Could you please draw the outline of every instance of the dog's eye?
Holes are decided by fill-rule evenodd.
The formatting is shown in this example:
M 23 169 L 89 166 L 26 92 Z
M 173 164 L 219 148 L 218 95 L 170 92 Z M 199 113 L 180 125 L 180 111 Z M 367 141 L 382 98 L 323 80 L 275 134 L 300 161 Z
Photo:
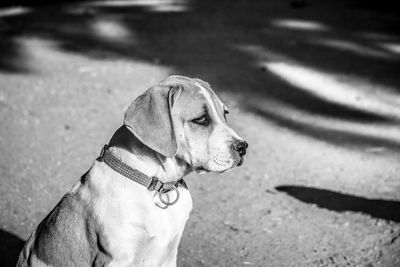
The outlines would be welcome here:
M 210 124 L 210 122 L 206 115 L 204 115 L 200 117 L 193 120 L 191 121 L 197 124 L 206 126 Z

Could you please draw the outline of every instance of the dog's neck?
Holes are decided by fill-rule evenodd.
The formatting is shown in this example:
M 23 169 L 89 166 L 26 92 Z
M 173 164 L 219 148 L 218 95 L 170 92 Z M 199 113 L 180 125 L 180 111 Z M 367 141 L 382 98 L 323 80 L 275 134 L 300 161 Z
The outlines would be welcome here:
M 144 145 L 128 130 L 123 126 L 116 131 L 110 141 L 110 151 L 120 160 L 129 166 L 151 177 L 154 176 L 158 178 L 161 182 L 169 182 L 176 181 L 182 178 L 191 171 L 191 168 L 182 160 L 175 157 L 171 158 L 167 158 L 163 156 Z

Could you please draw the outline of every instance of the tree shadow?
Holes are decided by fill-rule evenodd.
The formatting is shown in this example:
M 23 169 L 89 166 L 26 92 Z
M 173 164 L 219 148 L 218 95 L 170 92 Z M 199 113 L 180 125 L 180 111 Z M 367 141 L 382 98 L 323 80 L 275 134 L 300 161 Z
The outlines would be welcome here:
M 23 247 L 24 243 L 24 241 L 18 237 L 6 231 L 0 229 L 0 258 L 1 266 L 6 267 L 13 267 L 15 266 L 18 259 L 19 254 Z
M 395 140 L 391 140 L 384 137 L 378 137 L 365 135 L 361 135 L 357 133 L 349 132 L 343 130 L 331 128 L 331 129 L 322 127 L 317 124 L 306 123 L 272 113 L 273 112 L 267 112 L 258 107 L 250 107 L 249 110 L 271 121 L 277 125 L 297 132 L 310 137 L 339 146 L 345 146 L 355 148 L 355 149 L 369 146 L 376 147 L 383 147 L 395 151 L 400 151 L 400 143 Z
M 369 199 L 340 193 L 328 190 L 309 187 L 299 186 L 283 185 L 275 188 L 279 191 L 284 192 L 293 197 L 303 202 L 317 205 L 322 208 L 328 209 L 334 211 L 342 212 L 346 211 L 359 212 L 369 215 L 373 217 L 392 221 L 396 222 L 400 222 L 400 202 L 387 200 L 373 199 Z
M 372 111 L 361 111 L 307 92 L 278 79 L 271 73 L 261 71 L 256 65 L 263 61 L 270 61 L 280 57 L 329 73 L 343 73 L 379 82 L 383 89 L 388 86 L 395 91 L 400 87 L 398 72 L 400 65 L 400 55 L 385 50 L 378 44 L 399 42 L 400 16 L 383 2 L 379 11 L 375 10 L 373 1 L 325 1 L 321 3 L 309 0 L 304 8 L 293 8 L 288 1 L 258 1 L 249 3 L 245 1 L 207 1 L 194 0 L 177 2 L 185 5 L 182 12 L 159 11 L 141 1 L 127 1 L 125 6 L 92 4 L 83 0 L 57 6 L 51 5 L 32 5 L 29 11 L 19 15 L 1 18 L 8 31 L 1 30 L 6 44 L 0 52 L 0 72 L 26 72 L 24 65 L 23 48 L 14 40 L 21 36 L 31 36 L 53 41 L 60 50 L 76 53 L 99 60 L 116 58 L 136 60 L 169 67 L 184 75 L 200 77 L 210 82 L 213 87 L 229 94 L 233 93 L 245 98 L 250 95 L 263 100 L 277 100 L 285 106 L 329 119 L 333 118 L 344 122 L 353 121 L 368 123 L 399 123 Z M 242 107 L 282 126 L 339 145 L 347 145 L 357 139 L 357 133 L 347 134 L 339 127 L 329 133 L 316 125 L 282 123 L 282 117 L 263 110 L 261 115 L 250 102 L 242 102 Z M 386 54 L 389 58 L 372 57 L 349 50 L 344 51 L 333 47 L 322 46 L 314 40 L 343 40 Z M 242 46 L 255 46 L 271 52 L 271 56 L 255 55 L 237 48 Z M 326 26 L 327 31 L 305 30 L 297 27 L 305 24 Z M 377 140 L 362 136 L 363 142 L 356 142 L 361 146 L 375 145 Z M 278 27 L 273 23 L 279 20 L 294 23 L 294 27 Z M 361 34 L 366 32 L 381 36 L 377 39 L 367 38 Z M 393 142 L 383 140 L 389 149 Z M 342 144 L 334 140 L 346 140 Z

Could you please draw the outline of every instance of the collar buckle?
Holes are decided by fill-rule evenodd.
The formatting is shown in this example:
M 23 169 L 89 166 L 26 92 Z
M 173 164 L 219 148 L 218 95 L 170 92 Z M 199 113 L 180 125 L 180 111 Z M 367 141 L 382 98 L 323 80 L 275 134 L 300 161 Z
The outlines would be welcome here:
M 148 185 L 148 190 L 151 191 L 155 190 L 156 191 L 161 192 L 159 191 L 163 190 L 163 186 L 164 184 L 156 177 L 155 176 L 151 177 L 152 180 L 151 181 L 149 187 Z

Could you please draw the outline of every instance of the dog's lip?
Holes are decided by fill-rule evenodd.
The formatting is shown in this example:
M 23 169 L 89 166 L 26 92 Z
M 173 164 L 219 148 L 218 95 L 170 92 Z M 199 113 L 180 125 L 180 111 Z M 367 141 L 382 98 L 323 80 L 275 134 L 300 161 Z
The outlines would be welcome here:
M 241 166 L 243 164 L 245 157 L 246 156 L 242 156 L 239 161 L 237 165 L 237 166 Z
M 204 172 L 209 172 L 211 171 L 207 169 L 201 166 L 202 167 L 197 167 L 193 169 L 197 172 L 206 171 Z

